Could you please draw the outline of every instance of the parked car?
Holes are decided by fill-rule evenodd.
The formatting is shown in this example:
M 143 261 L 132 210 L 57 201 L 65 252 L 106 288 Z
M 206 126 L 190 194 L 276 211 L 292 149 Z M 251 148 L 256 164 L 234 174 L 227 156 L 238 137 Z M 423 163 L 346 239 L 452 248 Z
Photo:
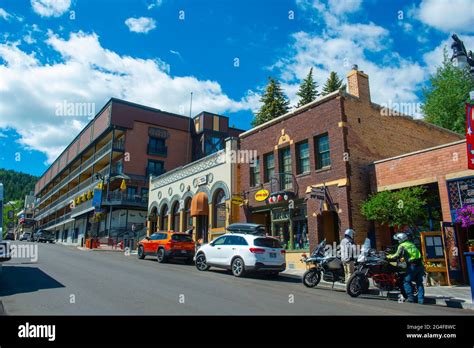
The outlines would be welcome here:
M 49 242 L 50 243 L 54 243 L 55 241 L 55 237 L 53 233 L 53 232 L 48 231 L 44 230 L 38 230 L 33 236 L 33 241 L 35 241 L 41 243 L 45 243 Z
M 286 267 L 285 258 L 285 251 L 282 247 L 279 240 L 275 238 L 263 236 L 259 234 L 229 233 L 219 237 L 210 243 L 203 245 L 197 252 L 195 260 L 196 268 L 200 271 L 206 271 L 211 267 L 221 268 L 231 270 L 233 275 L 240 278 L 250 271 L 261 271 L 273 276 L 278 276 L 279 272 L 284 271 Z
M 138 249 L 138 258 L 143 259 L 147 256 L 156 256 L 158 263 L 164 263 L 171 259 L 184 259 L 190 265 L 193 261 L 195 250 L 195 244 L 190 235 L 179 232 L 157 232 L 148 237 L 146 237 L 139 242 Z
M 11 259 L 10 250 L 10 243 L 2 240 L 2 233 L 0 233 L 0 277 L 2 273 L 2 262 L 7 261 Z
M 19 240 L 22 241 L 29 241 L 31 238 L 31 233 L 29 232 L 26 232 L 22 233 Z
M 5 240 L 14 240 L 14 233 L 10 232 L 8 233 L 7 233 L 4 239 Z

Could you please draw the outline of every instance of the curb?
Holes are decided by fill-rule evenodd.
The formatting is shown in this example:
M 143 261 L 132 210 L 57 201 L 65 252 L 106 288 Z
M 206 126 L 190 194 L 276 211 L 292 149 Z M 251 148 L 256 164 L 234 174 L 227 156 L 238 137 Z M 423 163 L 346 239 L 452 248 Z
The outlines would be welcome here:
M 434 305 L 447 307 L 452 308 L 474 310 L 474 303 L 465 302 L 465 300 L 453 298 L 438 298 L 428 295 L 425 298 L 425 300 L 427 305 Z M 343 290 L 345 290 L 345 286 L 340 283 L 334 283 L 334 288 L 332 284 L 323 280 L 321 280 L 318 286 L 326 288 L 333 288 Z M 302 276 L 297 274 L 288 273 L 282 272 L 280 276 L 292 278 L 301 280 Z M 386 293 L 376 289 L 371 289 L 371 294 L 381 296 Z

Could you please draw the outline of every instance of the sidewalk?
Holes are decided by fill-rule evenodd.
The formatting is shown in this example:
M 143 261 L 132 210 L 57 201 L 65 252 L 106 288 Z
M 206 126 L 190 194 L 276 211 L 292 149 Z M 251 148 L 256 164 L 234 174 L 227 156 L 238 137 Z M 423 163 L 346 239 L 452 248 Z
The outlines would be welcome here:
M 454 308 L 470 309 L 474 311 L 474 304 L 472 303 L 470 286 L 453 286 L 425 287 L 425 304 L 444 306 Z M 305 271 L 303 270 L 287 270 L 279 274 L 282 276 L 301 279 Z M 371 294 L 375 294 L 381 296 L 387 296 L 387 293 L 371 288 Z M 333 288 L 345 291 L 345 285 L 336 281 Z M 320 284 L 316 288 L 319 286 L 326 287 L 333 287 L 332 283 L 321 280 Z M 397 298 L 396 293 L 390 293 L 389 298 Z
M 116 252 L 125 253 L 125 250 L 118 248 L 113 248 L 109 246 L 102 246 L 99 248 L 89 249 L 91 248 L 82 247 L 78 246 L 77 249 L 83 251 L 105 252 Z M 128 253 L 131 255 L 136 255 L 137 253 L 137 251 L 136 250 L 132 250 Z

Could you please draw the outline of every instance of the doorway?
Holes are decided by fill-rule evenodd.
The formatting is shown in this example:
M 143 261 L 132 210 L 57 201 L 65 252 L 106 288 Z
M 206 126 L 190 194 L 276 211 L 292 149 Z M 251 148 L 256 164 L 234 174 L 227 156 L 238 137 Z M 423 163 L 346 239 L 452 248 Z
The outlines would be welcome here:
M 339 244 L 340 240 L 339 221 L 337 213 L 333 211 L 323 211 L 321 215 L 320 222 L 320 226 L 319 230 L 321 231 L 319 234 L 321 240 L 326 239 L 327 244 L 331 244 L 334 243 Z

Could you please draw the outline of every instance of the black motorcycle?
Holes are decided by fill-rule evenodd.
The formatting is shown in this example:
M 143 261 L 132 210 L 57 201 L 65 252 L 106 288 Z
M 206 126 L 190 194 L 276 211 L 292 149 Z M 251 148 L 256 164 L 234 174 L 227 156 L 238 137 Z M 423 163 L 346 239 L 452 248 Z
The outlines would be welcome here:
M 387 261 L 386 252 L 378 252 L 374 249 L 370 247 L 370 241 L 366 240 L 360 254 L 356 264 L 356 270 L 348 280 L 346 288 L 348 294 L 352 297 L 357 297 L 366 290 L 365 286 L 369 283 L 369 278 L 371 278 L 374 286 L 379 289 L 387 292 L 394 291 L 400 291 L 401 295 L 406 299 L 407 295 L 404 289 L 403 282 L 406 275 L 406 265 L 403 263 Z M 418 291 L 416 286 L 412 281 L 412 292 L 416 298 Z
M 338 257 L 325 254 L 326 240 L 323 240 L 317 247 L 311 255 L 310 257 L 304 257 L 300 260 L 306 264 L 307 271 L 303 274 L 303 284 L 307 287 L 313 288 L 319 284 L 321 277 L 325 281 L 334 283 L 336 282 L 340 282 L 344 283 L 344 274 L 345 276 L 342 260 Z

